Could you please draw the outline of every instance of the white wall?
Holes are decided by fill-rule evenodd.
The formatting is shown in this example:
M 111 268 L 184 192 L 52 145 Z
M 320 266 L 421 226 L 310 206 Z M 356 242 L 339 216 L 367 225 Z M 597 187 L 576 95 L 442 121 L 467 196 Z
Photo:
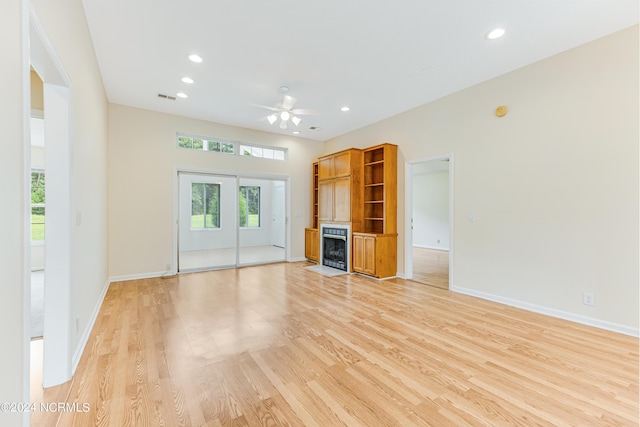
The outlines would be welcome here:
M 427 163 L 445 164 L 445 169 L 425 170 L 414 172 L 413 177 L 413 245 L 419 247 L 444 250 L 449 250 L 449 179 L 448 162 L 436 160 Z M 420 166 L 414 166 L 415 170 Z
M 79 328 L 71 331 L 70 352 L 77 353 L 89 326 L 107 282 L 107 140 L 107 102 L 101 77 L 80 0 L 61 0 L 54 2 L 43 0 L 32 0 L 31 4 L 38 20 L 70 81 L 71 93 L 71 209 L 73 218 L 70 218 L 72 239 L 70 320 L 74 326 L 78 319 Z M 41 74 L 46 83 L 48 78 Z
M 0 198 L 2 205 L 0 209 L 0 270 L 2 274 L 0 281 L 0 317 L 0 335 L 2 339 L 3 349 L 0 353 L 0 402 L 23 402 L 28 397 L 24 371 L 28 366 L 27 349 L 25 345 L 25 300 L 24 296 L 25 262 L 28 258 L 27 254 L 26 220 L 28 216 L 25 197 L 27 189 L 26 175 L 29 169 L 28 156 L 25 152 L 25 121 L 29 107 L 24 97 L 28 92 L 28 50 L 24 32 L 28 29 L 22 0 L 3 1 L 0 17 L 0 51 L 2 55 L 2 65 L 0 69 L 0 91 L 3 95 L 0 99 L 0 135 L 0 148 L 2 152 L 0 159 Z M 0 425 L 20 425 L 23 414 L 0 412 Z
M 335 152 L 348 147 L 364 147 L 387 141 L 399 145 L 398 270 L 403 273 L 405 237 L 404 162 L 453 152 L 454 156 L 454 249 L 453 285 L 479 294 L 517 301 L 558 313 L 565 313 L 638 333 L 638 242 L 638 143 L 639 139 L 638 78 L 638 26 L 630 28 L 547 59 L 326 142 L 323 153 Z M 585 306 L 581 300 L 585 291 L 595 293 L 595 306 Z M 495 109 L 501 105 L 509 106 L 509 113 L 503 118 L 495 117 Z M 466 211 L 476 211 L 476 222 L 466 222 Z
M 310 226 L 311 216 L 310 209 L 311 165 L 321 151 L 322 144 L 311 140 L 268 133 L 118 105 L 109 104 L 109 251 L 110 275 L 116 277 L 152 274 L 165 271 L 165 265 L 174 263 L 173 242 L 174 194 L 174 178 L 178 169 L 204 172 L 237 173 L 251 176 L 262 175 L 291 177 L 291 258 L 304 258 L 304 228 Z M 176 132 L 287 148 L 289 159 L 285 161 L 227 155 L 219 153 L 176 148 Z

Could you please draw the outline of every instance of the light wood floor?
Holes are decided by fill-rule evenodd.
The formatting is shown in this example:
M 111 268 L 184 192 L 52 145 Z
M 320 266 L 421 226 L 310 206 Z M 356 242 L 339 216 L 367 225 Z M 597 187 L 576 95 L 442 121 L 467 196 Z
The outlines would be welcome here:
M 548 317 L 400 279 L 379 282 L 357 275 L 327 277 L 302 268 L 307 263 L 281 264 L 182 275 L 171 279 L 146 279 L 112 284 L 69 390 L 69 402 L 90 403 L 89 413 L 60 413 L 59 426 L 208 426 L 231 425 L 260 426 L 463 426 L 538 425 L 561 426 L 638 426 L 638 339 Z M 39 418 L 34 425 L 55 425 L 55 419 Z
M 447 251 L 413 247 L 413 280 L 419 282 L 445 289 L 449 289 L 449 252 Z

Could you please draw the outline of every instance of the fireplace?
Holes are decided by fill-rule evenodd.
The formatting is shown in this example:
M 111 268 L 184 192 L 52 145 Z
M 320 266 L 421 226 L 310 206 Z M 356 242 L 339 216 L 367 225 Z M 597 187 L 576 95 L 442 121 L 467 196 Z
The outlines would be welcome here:
M 349 251 L 350 233 L 350 226 L 334 224 L 322 224 L 320 229 L 321 245 L 320 252 L 322 265 L 334 268 L 348 272 L 350 271 L 350 255 Z

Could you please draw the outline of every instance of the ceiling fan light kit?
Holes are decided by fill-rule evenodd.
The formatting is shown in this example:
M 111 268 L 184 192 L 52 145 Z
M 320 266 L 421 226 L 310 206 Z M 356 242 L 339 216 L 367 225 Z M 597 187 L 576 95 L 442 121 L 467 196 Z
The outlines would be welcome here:
M 251 104 L 274 112 L 270 114 L 266 118 L 270 125 L 274 125 L 279 120 L 280 122 L 278 126 L 279 128 L 284 130 L 288 128 L 288 121 L 292 122 L 297 127 L 303 120 L 297 115 L 302 114 L 309 114 L 308 110 L 293 109 L 294 104 L 297 102 L 297 99 L 291 96 L 287 95 L 289 89 L 285 86 L 281 86 L 280 91 L 283 95 L 283 100 L 272 107 L 256 104 Z

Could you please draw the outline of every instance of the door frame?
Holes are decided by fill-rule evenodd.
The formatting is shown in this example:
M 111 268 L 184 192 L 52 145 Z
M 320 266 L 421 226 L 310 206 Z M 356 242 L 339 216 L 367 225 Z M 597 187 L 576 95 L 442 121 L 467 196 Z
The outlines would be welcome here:
M 405 162 L 405 267 L 405 273 L 404 278 L 409 280 L 413 279 L 413 176 L 414 166 L 423 163 L 433 161 L 449 160 L 449 241 L 450 245 L 449 250 L 449 289 L 453 288 L 454 280 L 454 197 L 454 157 L 453 152 L 421 158 Z
M 43 82 L 45 122 L 45 151 L 47 159 L 45 170 L 47 177 L 47 210 L 45 228 L 50 231 L 45 241 L 45 263 L 46 279 L 44 309 L 43 364 L 43 386 L 48 387 L 64 383 L 72 378 L 73 373 L 71 343 L 71 293 L 73 249 L 72 244 L 72 222 L 73 188 L 71 184 L 72 144 L 71 81 L 37 17 L 35 10 L 29 8 L 29 45 L 28 58 Z M 25 276 L 25 307 L 29 306 L 29 310 L 25 310 L 25 324 L 30 328 L 30 275 Z M 26 160 L 29 164 L 25 169 L 30 181 L 30 136 L 25 139 Z M 30 268 L 30 253 L 25 259 L 25 270 Z M 25 81 L 30 82 L 30 69 L 26 67 Z M 26 347 L 30 342 L 30 332 L 25 331 Z M 28 362 L 25 369 L 30 373 L 26 377 L 27 383 L 31 375 Z M 32 101 L 28 98 L 24 103 L 30 106 Z M 30 125 L 29 128 L 25 135 L 30 135 Z M 30 97 L 30 90 L 24 95 Z M 30 213 L 28 219 L 30 225 Z
M 173 222 L 172 263 L 171 268 L 164 274 L 169 275 L 179 274 L 178 253 L 179 255 L 179 217 L 180 212 L 179 185 L 179 174 L 193 174 L 212 175 L 232 177 L 236 178 L 236 184 L 238 187 L 240 178 L 260 179 L 274 181 L 285 181 L 285 261 L 290 263 L 291 255 L 291 226 L 290 215 L 291 205 L 290 201 L 291 183 L 291 176 L 262 173 L 252 173 L 228 170 L 212 169 L 205 169 L 189 167 L 175 167 L 173 177 L 173 193 L 174 197 L 173 208 Z M 236 242 L 239 242 L 239 237 L 240 227 L 236 226 Z M 238 248 L 236 244 L 236 263 L 235 268 L 238 268 Z M 237 218 L 237 205 L 235 214 Z

